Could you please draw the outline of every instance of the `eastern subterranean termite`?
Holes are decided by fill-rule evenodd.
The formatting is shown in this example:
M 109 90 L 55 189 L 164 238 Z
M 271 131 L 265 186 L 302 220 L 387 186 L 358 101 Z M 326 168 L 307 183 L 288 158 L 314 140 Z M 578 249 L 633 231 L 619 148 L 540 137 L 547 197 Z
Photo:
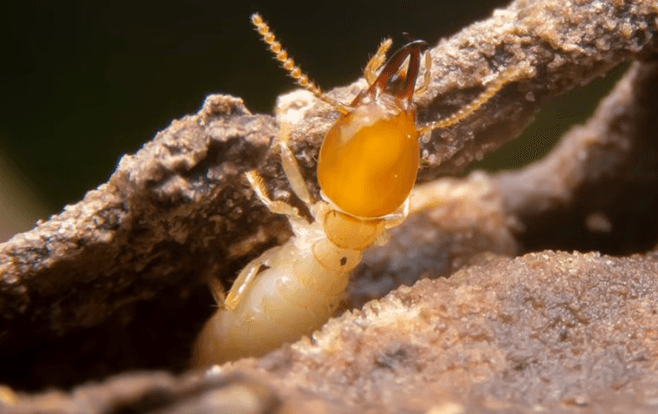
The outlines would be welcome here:
M 448 117 L 417 128 L 414 96 L 427 88 L 430 78 L 430 55 L 425 51 L 425 74 L 423 87 L 415 88 L 426 43 L 421 40 L 412 41 L 401 47 L 384 64 L 385 56 L 392 43 L 390 39 L 383 41 L 363 72 L 369 86 L 348 105 L 337 102 L 322 92 L 295 64 L 259 15 L 255 13 L 250 20 L 283 67 L 298 84 L 335 108 L 341 114 L 325 137 L 319 153 L 317 174 L 323 200 L 315 200 L 305 183 L 294 155 L 288 147 L 288 125 L 282 124 L 279 142 L 283 169 L 293 191 L 308 207 L 313 219 L 311 224 L 290 204 L 270 199 L 259 175 L 251 170 L 246 176 L 257 197 L 274 213 L 288 216 L 294 236 L 284 245 L 272 248 L 248 264 L 238 276 L 220 308 L 205 325 L 197 340 L 193 354 L 193 364 L 199 367 L 249 356 L 258 356 L 315 331 L 331 317 L 342 299 L 351 271 L 360 263 L 363 250 L 383 239 L 386 230 L 401 223 L 409 213 L 410 197 L 419 165 L 419 136 L 434 129 L 452 126 L 471 114 L 487 101 L 506 83 L 517 78 L 510 71 L 496 79 L 472 102 Z

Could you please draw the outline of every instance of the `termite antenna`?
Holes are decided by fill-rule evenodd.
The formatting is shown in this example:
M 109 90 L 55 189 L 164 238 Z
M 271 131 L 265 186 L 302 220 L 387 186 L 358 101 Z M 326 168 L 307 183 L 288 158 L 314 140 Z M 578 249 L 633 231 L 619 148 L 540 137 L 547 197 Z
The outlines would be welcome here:
M 303 73 L 300 67 L 296 66 L 293 58 L 289 56 L 287 52 L 277 40 L 267 24 L 258 13 L 254 13 L 251 17 L 251 21 L 262 38 L 281 65 L 296 82 L 298 85 L 312 93 L 318 98 L 331 105 L 343 114 L 351 112 L 342 104 L 324 94 L 319 86 L 309 79 L 307 75 Z
M 508 83 L 527 77 L 527 70 L 522 70 L 518 68 L 512 68 L 501 75 L 496 79 L 479 95 L 470 103 L 460 109 L 460 110 L 444 119 L 428 123 L 419 129 L 421 135 L 432 131 L 436 129 L 442 129 L 450 127 L 460 122 L 478 110 L 495 95 L 504 86 Z

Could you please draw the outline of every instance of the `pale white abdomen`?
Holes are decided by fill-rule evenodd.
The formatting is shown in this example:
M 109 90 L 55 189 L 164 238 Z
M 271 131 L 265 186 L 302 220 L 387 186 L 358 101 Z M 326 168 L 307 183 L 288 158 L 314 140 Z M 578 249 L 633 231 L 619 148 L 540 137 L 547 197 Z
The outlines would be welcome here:
M 306 241 L 294 240 L 273 249 L 262 256 L 271 257 L 271 261 L 260 262 L 262 269 L 234 310 L 221 309 L 207 322 L 195 345 L 194 364 L 198 366 L 217 364 L 247 356 L 260 356 L 287 342 L 293 342 L 321 327 L 333 314 L 339 305 L 348 282 L 350 271 L 361 261 L 361 251 L 338 248 L 323 237 L 311 244 Z

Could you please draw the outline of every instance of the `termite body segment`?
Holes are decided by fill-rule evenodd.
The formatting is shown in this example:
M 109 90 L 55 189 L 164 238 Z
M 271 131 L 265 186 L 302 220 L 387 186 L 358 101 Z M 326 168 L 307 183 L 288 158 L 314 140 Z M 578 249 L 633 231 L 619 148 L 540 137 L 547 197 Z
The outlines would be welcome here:
M 333 106 L 341 114 L 324 139 L 318 159 L 318 179 L 323 197 L 321 201 L 314 200 L 302 176 L 294 155 L 288 146 L 288 126 L 282 122 L 279 143 L 283 168 L 294 192 L 307 206 L 314 220 L 310 223 L 299 215 L 295 208 L 283 202 L 270 200 L 260 177 L 253 170 L 246 175 L 256 195 L 272 212 L 288 216 L 294 235 L 286 244 L 270 249 L 245 267 L 232 286 L 222 306 L 205 325 L 196 342 L 193 353 L 193 365 L 198 366 L 222 363 L 243 357 L 263 355 L 284 343 L 294 341 L 317 330 L 329 319 L 340 304 L 352 270 L 360 263 L 363 250 L 384 238 L 386 230 L 401 223 L 409 213 L 409 197 L 414 184 L 419 164 L 419 134 L 455 124 L 479 107 L 501 87 L 502 83 L 486 89 L 474 103 L 448 118 L 420 128 L 416 127 L 415 107 L 413 100 L 422 51 L 426 46 L 425 41 L 412 41 L 398 50 L 382 65 L 391 40 L 385 40 L 366 67 L 365 76 L 369 86 L 348 105 L 341 104 L 326 95 L 295 65 L 259 15 L 254 14 L 252 21 L 272 52 L 298 84 Z M 424 90 L 429 82 L 429 59 L 426 59 L 426 72 Z M 221 292 L 215 292 L 216 297 L 222 297 Z
M 332 316 L 341 301 L 352 270 L 360 263 L 363 250 L 382 238 L 386 229 L 400 223 L 406 214 L 409 194 L 415 180 L 419 160 L 418 137 L 412 100 L 423 41 L 410 42 L 394 54 L 368 88 L 348 106 L 334 105 L 342 114 L 328 133 L 321 150 L 318 165 L 319 182 L 327 201 L 314 202 L 307 188 L 293 154 L 287 146 L 288 128 L 283 124 L 280 142 L 282 162 L 287 177 L 295 194 L 308 205 L 314 221 L 309 223 L 292 207 L 282 202 L 270 200 L 258 175 L 251 171 L 247 176 L 256 194 L 272 212 L 288 215 L 294 236 L 285 244 L 269 250 L 246 266 L 235 281 L 222 308 L 207 322 L 195 345 L 193 364 L 200 366 L 264 354 L 286 342 L 294 341 L 317 330 Z M 407 65 L 395 95 L 385 92 L 391 77 L 398 74 L 406 61 Z M 257 15 L 252 19 L 268 44 L 275 41 Z M 370 76 L 383 64 L 382 56 L 390 45 L 388 41 L 375 56 L 380 61 L 369 65 Z M 319 89 L 313 85 L 309 90 L 320 94 Z M 282 62 L 286 67 L 291 65 L 287 57 Z
M 196 366 L 201 366 L 233 360 L 243 357 L 261 355 L 287 342 L 292 342 L 316 330 L 332 316 L 341 300 L 349 279 L 350 272 L 361 260 L 361 250 L 339 248 L 328 240 L 320 224 L 316 222 L 311 224 L 291 220 L 294 237 L 285 244 L 269 250 L 248 265 L 235 282 L 223 309 L 219 310 L 206 324 L 198 340 L 194 357 Z M 230 294 L 241 287 L 245 288 L 236 304 Z M 254 279 L 252 283 L 247 282 L 248 277 Z

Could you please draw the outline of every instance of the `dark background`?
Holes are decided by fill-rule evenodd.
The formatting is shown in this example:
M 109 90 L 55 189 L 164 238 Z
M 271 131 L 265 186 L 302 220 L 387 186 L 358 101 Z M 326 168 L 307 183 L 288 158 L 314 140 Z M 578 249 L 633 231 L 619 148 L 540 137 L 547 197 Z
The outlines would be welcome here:
M 122 154 L 134 152 L 174 119 L 196 112 L 207 94 L 224 93 L 242 97 L 250 111 L 271 113 L 277 95 L 296 87 L 265 49 L 248 20 L 251 13 L 259 11 L 304 70 L 325 89 L 354 82 L 383 37 L 392 36 L 399 43 L 403 30 L 432 44 L 476 20 L 483 19 L 508 2 L 503 0 L 335 2 L 315 1 L 298 6 L 280 2 L 275 6 L 261 2 L 240 2 L 229 6 L 219 1 L 184 0 L 155 2 L 44 1 L 27 3 L 5 15 L 8 24 L 0 25 L 4 60 L 0 70 L 0 151 L 20 188 L 33 195 L 32 201 L 40 207 L 28 214 L 27 229 L 37 217 L 58 212 L 66 204 L 80 200 L 85 192 L 108 180 Z M 533 126 L 525 141 L 514 142 L 482 165 L 494 169 L 517 167 L 546 152 L 568 125 L 592 112 L 599 95 L 581 91 L 576 101 L 561 100 L 546 111 L 547 120 Z

